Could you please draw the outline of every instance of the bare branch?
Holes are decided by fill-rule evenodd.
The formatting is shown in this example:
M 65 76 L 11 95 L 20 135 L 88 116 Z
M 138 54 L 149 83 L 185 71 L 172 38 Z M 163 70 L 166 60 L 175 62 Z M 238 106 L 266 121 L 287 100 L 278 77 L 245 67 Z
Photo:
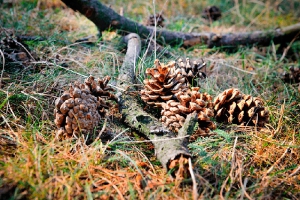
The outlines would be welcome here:
M 218 34 L 206 32 L 200 33 L 192 33 L 174 32 L 163 29 L 151 27 L 147 27 L 140 24 L 120 15 L 110 8 L 104 5 L 97 0 L 62 0 L 65 4 L 74 10 L 80 12 L 88 18 L 98 27 L 99 31 L 117 29 L 121 34 L 136 33 L 142 38 L 145 39 L 156 31 L 157 40 L 161 43 L 186 47 L 197 45 L 207 45 L 209 48 L 223 46 L 230 47 L 240 45 L 255 45 L 268 46 L 272 40 L 276 44 L 286 43 L 292 41 L 294 38 L 299 39 L 297 35 L 300 31 L 300 23 L 295 24 L 284 28 L 266 31 L 241 32 L 222 34 Z

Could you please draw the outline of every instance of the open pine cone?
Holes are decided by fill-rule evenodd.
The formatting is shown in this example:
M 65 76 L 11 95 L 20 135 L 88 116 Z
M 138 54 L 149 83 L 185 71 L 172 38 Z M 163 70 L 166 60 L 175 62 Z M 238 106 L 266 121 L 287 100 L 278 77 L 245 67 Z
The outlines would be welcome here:
M 214 107 L 215 117 L 218 122 L 228 123 L 232 123 L 242 125 L 257 126 L 262 127 L 268 122 L 269 118 L 269 112 L 263 105 L 262 99 L 241 93 L 238 89 L 231 88 L 226 90 L 217 96 L 214 101 Z
M 162 14 L 159 13 L 157 14 L 154 16 L 155 15 L 150 15 L 150 16 L 147 21 L 146 24 L 146 26 L 155 26 L 155 19 L 156 21 L 156 25 L 159 27 L 164 27 L 164 18 Z
M 200 71 L 202 68 L 206 66 L 206 63 L 202 61 L 202 62 L 197 61 L 193 61 L 193 63 L 192 64 L 189 58 L 186 58 L 186 62 L 185 62 L 181 59 L 178 60 L 178 66 L 181 70 L 181 74 L 185 77 L 188 82 L 189 85 L 194 86 L 198 85 L 197 82 L 198 80 L 196 79 L 201 79 L 206 78 L 206 74 Z
M 96 80 L 91 76 L 86 79 L 84 84 L 80 84 L 77 82 L 70 86 L 70 88 L 63 93 L 61 97 L 57 98 L 55 102 L 55 109 L 54 113 L 55 117 L 55 123 L 58 129 L 57 134 L 58 136 L 62 135 L 66 137 L 69 137 L 73 135 L 86 134 L 92 133 L 99 123 L 101 118 L 105 116 L 106 110 L 111 105 L 104 100 L 116 98 L 115 96 L 109 92 L 111 88 L 106 86 L 110 78 L 111 77 L 106 77 L 102 80 L 100 79 Z
M 163 109 L 161 113 L 162 115 L 161 120 L 163 124 L 167 126 L 171 130 L 177 132 L 183 125 L 185 121 L 186 116 L 191 113 L 196 112 L 198 113 L 198 119 L 199 129 L 205 132 L 209 132 L 211 129 L 215 129 L 215 124 L 209 118 L 214 116 L 214 113 L 212 107 L 213 106 L 212 102 L 212 98 L 208 93 L 203 93 L 198 92 L 199 87 L 193 87 L 185 92 L 179 91 L 176 96 L 179 102 L 174 100 L 170 100 L 162 104 Z
M 175 60 L 170 62 L 166 65 L 157 60 L 154 61 L 155 67 L 146 69 L 146 74 L 151 76 L 151 79 L 145 79 L 144 82 L 145 85 L 143 90 L 141 90 L 141 97 L 143 101 L 150 105 L 154 105 L 160 107 L 160 102 L 165 102 L 172 99 L 176 99 L 174 94 L 180 91 L 186 91 L 193 82 L 197 77 L 203 76 L 201 72 L 199 71 L 205 64 L 199 62 L 195 62 L 194 61 L 192 65 L 190 61 L 187 57 L 186 62 L 182 61 L 180 58 L 176 64 Z

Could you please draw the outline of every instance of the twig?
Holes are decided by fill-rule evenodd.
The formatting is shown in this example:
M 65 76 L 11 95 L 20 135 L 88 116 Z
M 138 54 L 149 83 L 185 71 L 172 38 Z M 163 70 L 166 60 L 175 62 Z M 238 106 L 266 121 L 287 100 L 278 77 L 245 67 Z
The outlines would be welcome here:
M 283 62 L 282 61 L 286 55 L 293 43 L 296 41 L 297 37 L 299 37 L 300 33 L 300 31 L 293 39 L 289 44 L 284 50 L 282 55 L 279 61 L 279 62 Z
M 14 39 L 13 40 L 13 41 L 22 47 L 33 60 L 34 61 L 36 61 L 29 51 L 26 49 L 24 45 Z
M 107 118 L 105 118 L 105 120 L 103 124 L 103 126 L 101 130 L 95 140 L 99 140 L 101 136 L 106 128 L 107 120 Z
M 194 173 L 192 164 L 191 159 L 191 158 L 188 159 L 189 165 L 189 169 L 193 184 L 193 199 L 196 200 L 197 200 L 199 195 L 197 189 L 197 184 Z

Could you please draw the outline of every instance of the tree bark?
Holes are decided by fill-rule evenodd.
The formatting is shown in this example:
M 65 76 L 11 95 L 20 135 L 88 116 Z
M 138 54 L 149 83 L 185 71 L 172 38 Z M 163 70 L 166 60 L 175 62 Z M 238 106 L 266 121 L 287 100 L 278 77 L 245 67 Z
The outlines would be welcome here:
M 163 167 L 169 170 L 169 163 L 175 159 L 179 159 L 182 155 L 187 158 L 191 156 L 187 147 L 188 134 L 192 133 L 197 119 L 195 113 L 188 116 L 184 125 L 177 136 L 166 128 L 160 121 L 153 116 L 145 112 L 138 102 L 137 98 L 132 93 L 130 87 L 134 81 L 134 71 L 135 63 L 139 55 L 141 43 L 140 38 L 137 34 L 130 34 L 125 37 L 125 42 L 128 44 L 124 62 L 120 70 L 118 85 L 118 87 L 123 90 L 117 94 L 119 104 L 119 108 L 125 123 L 129 125 L 132 128 L 138 131 L 149 138 L 154 145 L 156 155 Z
M 297 36 L 299 40 L 300 23 L 295 24 L 284 28 L 266 31 L 242 32 L 222 34 L 218 34 L 206 32 L 202 33 L 190 33 L 174 32 L 163 29 L 151 27 L 147 27 L 121 16 L 112 9 L 104 5 L 97 0 L 62 0 L 66 5 L 76 11 L 78 11 L 88 18 L 98 27 L 99 31 L 110 30 L 115 29 L 119 30 L 121 34 L 136 33 L 142 38 L 147 38 L 156 31 L 157 39 L 160 42 L 164 44 L 169 44 L 173 46 L 179 46 L 188 47 L 196 45 L 206 45 L 211 48 L 223 46 L 232 47 L 239 45 L 253 45 L 268 46 L 272 40 L 275 44 L 288 42 Z

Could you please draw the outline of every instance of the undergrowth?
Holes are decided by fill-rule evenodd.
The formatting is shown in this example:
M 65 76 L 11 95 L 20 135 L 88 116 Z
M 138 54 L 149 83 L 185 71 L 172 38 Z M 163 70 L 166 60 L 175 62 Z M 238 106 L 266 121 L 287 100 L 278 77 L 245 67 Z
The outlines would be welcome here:
M 0 93 L 0 199 L 188 199 L 192 199 L 192 180 L 188 179 L 179 183 L 166 172 L 155 157 L 154 147 L 148 140 L 124 125 L 118 116 L 111 116 L 101 125 L 107 128 L 106 137 L 87 144 L 84 137 L 60 141 L 55 138 L 55 126 L 53 120 L 54 101 L 74 80 L 82 81 L 90 74 L 96 77 L 111 76 L 113 86 L 118 75 L 118 68 L 122 65 L 124 52 L 120 46 L 120 36 L 115 32 L 104 32 L 101 40 L 97 38 L 97 29 L 92 23 L 78 13 L 67 8 L 57 0 L 45 1 L 21 1 L 12 5 L 1 4 L 0 28 L 18 35 L 37 36 L 45 39 L 41 41 L 26 41 L 27 46 L 37 59 L 32 61 L 26 66 L 21 66 L 15 63 L 6 64 L 3 70 Z M 141 83 L 145 77 L 144 71 L 153 65 L 154 59 L 158 58 L 165 62 L 179 57 L 202 58 L 207 64 L 206 71 L 208 78 L 201 83 L 201 90 L 215 96 L 225 89 L 232 87 L 239 88 L 243 93 L 261 97 L 265 102 L 270 114 L 270 121 L 265 128 L 259 130 L 255 127 L 231 126 L 218 125 L 218 129 L 210 137 L 201 137 L 189 145 L 193 158 L 193 164 L 200 199 L 299 199 L 300 189 L 300 103 L 300 92 L 297 84 L 284 83 L 279 76 L 290 67 L 300 65 L 299 53 L 300 42 L 291 43 L 289 52 L 285 55 L 278 45 L 271 44 L 266 47 L 240 47 L 236 49 L 213 48 L 209 49 L 204 46 L 196 46 L 189 49 L 164 47 L 165 51 L 171 52 L 172 57 L 166 58 L 162 52 L 148 52 L 145 46 L 136 67 L 137 80 Z M 156 1 L 155 10 L 151 1 L 103 1 L 117 11 L 123 10 L 125 16 L 142 23 L 151 14 L 162 11 L 166 18 L 166 28 L 175 31 L 193 32 L 208 31 L 219 33 L 242 31 L 264 30 L 293 24 L 299 21 L 299 2 L 294 0 L 280 1 L 275 0 L 261 1 L 229 1 L 209 0 L 196 2 L 191 0 Z M 207 5 L 216 5 L 221 8 L 223 17 L 218 21 L 210 23 L 201 18 L 201 12 Z M 85 37 L 89 37 L 89 42 L 74 42 Z

